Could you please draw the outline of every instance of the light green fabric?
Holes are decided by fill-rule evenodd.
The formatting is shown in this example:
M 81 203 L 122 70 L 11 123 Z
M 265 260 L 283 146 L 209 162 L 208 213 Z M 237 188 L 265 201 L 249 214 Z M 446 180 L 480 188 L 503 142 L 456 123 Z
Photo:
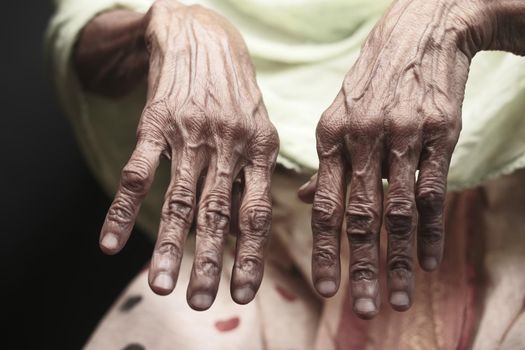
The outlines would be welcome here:
M 287 167 L 310 173 L 316 169 L 318 163 L 315 147 L 315 128 L 320 115 L 329 105 L 340 89 L 344 76 L 357 58 L 361 44 L 390 1 L 383 0 L 203 0 L 197 2 L 214 9 L 228 18 L 243 34 L 257 69 L 257 77 L 270 117 L 278 129 L 281 142 L 281 149 L 278 161 Z M 73 123 L 78 139 L 94 173 L 110 194 L 116 189 L 121 169 L 131 153 L 134 143 L 136 125 L 145 100 L 145 86 L 141 86 L 132 94 L 122 99 L 112 100 L 86 93 L 80 88 L 71 65 L 71 53 L 75 40 L 83 26 L 99 12 L 118 7 L 124 7 L 143 12 L 151 5 L 152 0 L 58 0 L 56 13 L 49 25 L 47 39 L 47 55 L 63 107 Z M 472 65 L 463 108 L 463 129 L 453 157 L 449 177 L 449 190 L 456 190 L 471 186 L 525 166 L 525 58 L 498 52 L 483 52 L 476 56 Z M 168 168 L 163 166 L 142 210 L 142 219 L 151 230 L 155 230 L 164 190 L 169 177 Z

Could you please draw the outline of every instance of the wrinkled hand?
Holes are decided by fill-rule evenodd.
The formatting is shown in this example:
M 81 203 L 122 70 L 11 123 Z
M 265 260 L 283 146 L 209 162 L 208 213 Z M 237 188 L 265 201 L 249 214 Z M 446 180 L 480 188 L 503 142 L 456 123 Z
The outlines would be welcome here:
M 244 179 L 244 189 L 239 211 L 239 233 L 231 286 L 233 300 L 243 304 L 252 300 L 261 282 L 263 271 L 264 249 L 268 239 L 271 217 L 270 181 L 278 150 L 278 136 L 269 119 L 256 83 L 254 69 L 241 36 L 226 20 L 213 12 L 198 6 L 184 6 L 172 1 L 158 0 L 145 17 L 145 36 L 149 54 L 148 98 L 138 127 L 136 148 L 122 173 L 120 186 L 103 225 L 100 243 L 103 251 L 111 255 L 120 251 L 129 237 L 142 201 L 147 193 L 162 155 L 171 160 L 171 181 L 165 196 L 158 237 L 149 272 L 149 282 L 152 290 L 159 294 L 168 294 L 175 288 L 186 237 L 195 217 L 196 223 L 196 245 L 195 258 L 187 293 L 188 303 L 193 309 L 202 310 L 210 307 L 217 293 L 221 271 L 223 249 L 232 219 L 232 184 L 238 177 Z
M 395 2 L 369 35 L 357 61 L 344 80 L 343 87 L 333 103 L 322 116 L 317 127 L 317 147 L 320 164 L 317 176 L 300 190 L 300 197 L 307 201 L 314 191 L 312 221 L 314 239 L 312 269 L 314 283 L 318 292 L 325 296 L 332 296 L 337 291 L 340 281 L 339 236 L 343 221 L 346 216 L 346 231 L 350 244 L 350 285 L 354 311 L 363 318 L 372 318 L 380 308 L 379 273 L 379 234 L 383 218 L 388 237 L 386 270 L 390 305 L 400 312 L 411 307 L 414 284 L 413 242 L 417 230 L 417 249 L 420 267 L 428 271 L 434 270 L 442 260 L 444 231 L 443 214 L 449 163 L 461 129 L 461 107 L 471 58 L 474 53 L 471 44 L 486 34 L 478 28 L 474 31 L 479 37 L 473 38 L 466 18 L 474 12 L 473 5 L 466 6 L 472 11 L 465 13 L 465 2 L 445 0 L 441 1 L 400 0 Z M 389 185 L 383 205 L 382 175 L 387 178 Z M 350 183 L 348 200 L 345 206 L 347 179 Z

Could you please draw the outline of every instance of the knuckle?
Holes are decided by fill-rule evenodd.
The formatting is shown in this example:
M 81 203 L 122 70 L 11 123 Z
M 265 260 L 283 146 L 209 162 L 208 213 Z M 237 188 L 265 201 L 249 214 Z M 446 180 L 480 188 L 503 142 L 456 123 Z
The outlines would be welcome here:
M 337 201 L 333 199 L 333 195 L 325 192 L 323 190 L 319 190 L 316 194 L 312 208 L 312 222 L 314 230 L 314 234 L 317 233 L 327 231 L 336 231 L 340 229 L 343 209 L 341 204 Z
M 405 238 L 409 236 L 412 232 L 414 227 L 414 206 L 412 202 L 405 200 L 395 199 L 390 201 L 387 207 L 385 217 L 385 225 L 389 233 L 401 238 Z
M 445 201 L 446 183 L 435 178 L 429 178 L 427 179 L 422 179 L 416 191 L 416 201 L 419 208 L 432 213 L 440 213 L 443 209 Z
M 277 152 L 279 148 L 280 142 L 277 131 L 274 125 L 269 121 L 265 126 L 259 127 L 254 137 L 254 141 L 253 143 L 255 148 L 263 151 L 263 153 L 268 153 L 272 155 Z
M 456 113 L 450 113 L 449 115 L 445 115 L 442 113 L 433 113 L 426 118 L 424 122 L 424 127 L 427 133 L 433 134 L 448 139 L 453 139 L 454 135 L 459 135 L 459 131 L 461 130 L 461 120 L 460 116 Z
M 248 272 L 253 271 L 260 268 L 261 267 L 263 263 L 263 259 L 260 255 L 253 253 L 243 253 L 239 255 L 239 256 L 236 260 L 235 264 L 235 268 L 239 270 Z
M 164 239 L 158 241 L 157 252 L 161 255 L 165 255 L 167 254 L 174 257 L 175 259 L 179 259 L 182 255 L 183 251 L 183 248 L 180 241 L 168 238 L 164 238 Z
M 202 254 L 196 257 L 194 262 L 195 270 L 199 275 L 212 276 L 217 276 L 220 272 L 221 268 L 219 263 L 212 253 L 205 253 L 207 254 Z
M 367 243 L 371 243 L 377 240 L 379 228 L 377 222 L 377 216 L 370 207 L 353 204 L 349 206 L 346 212 L 347 228 L 347 234 L 350 242 L 354 244 Z
M 112 222 L 122 225 L 128 224 L 131 222 L 134 215 L 134 211 L 132 210 L 132 206 L 130 202 L 127 198 L 123 196 L 118 196 L 113 203 L 108 211 L 107 219 Z
M 123 188 L 127 191 L 141 196 L 145 195 L 149 187 L 151 181 L 149 175 L 149 164 L 143 159 L 139 158 L 132 163 L 128 165 L 123 169 L 121 177 L 121 183 Z
M 413 268 L 413 262 L 410 256 L 399 254 L 401 255 L 394 255 L 389 257 L 388 267 L 390 271 L 401 271 L 412 272 Z
M 314 247 L 312 254 L 312 258 L 315 263 L 317 267 L 332 267 L 336 266 L 339 258 L 336 249 L 332 244 L 328 243 L 324 243 L 317 241 Z
M 321 137 L 328 137 L 336 135 L 339 131 L 339 127 L 337 123 L 335 122 L 333 114 L 327 111 L 325 111 L 321 116 L 321 117 L 316 129 L 316 134 Z
M 241 213 L 240 222 L 241 230 L 250 235 L 259 236 L 266 236 L 270 230 L 272 218 L 272 210 L 270 204 L 257 204 L 242 209 Z
M 377 279 L 377 275 L 373 270 L 369 269 L 356 269 L 351 271 L 351 277 L 352 281 L 360 281 L 364 280 L 368 281 Z
M 363 260 L 359 260 L 361 261 L 356 261 L 351 264 L 350 271 L 350 275 L 351 279 L 355 282 L 362 281 L 367 281 L 376 280 L 378 277 L 378 267 L 373 264 L 369 261 Z
M 200 217 L 201 221 L 199 226 L 206 231 L 211 230 L 219 234 L 223 233 L 229 229 L 230 215 L 230 205 L 229 200 L 218 195 L 212 195 L 202 206 L 202 210 L 199 210 L 204 214 Z
M 173 189 L 166 200 L 163 209 L 162 215 L 164 220 L 168 221 L 175 220 L 180 221 L 186 225 L 190 224 L 193 217 L 194 199 L 195 197 L 193 191 L 185 186 L 179 184 Z
M 338 114 L 328 110 L 323 113 L 319 122 L 317 125 L 316 130 L 317 148 L 319 154 L 323 154 L 326 148 L 330 148 L 337 144 L 343 139 L 344 129 L 343 120 Z

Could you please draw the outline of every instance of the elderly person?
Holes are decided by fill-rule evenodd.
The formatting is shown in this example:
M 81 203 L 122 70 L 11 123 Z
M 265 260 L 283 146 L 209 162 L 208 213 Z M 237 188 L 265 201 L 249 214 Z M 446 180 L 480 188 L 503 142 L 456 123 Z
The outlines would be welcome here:
M 172 0 L 60 0 L 48 32 L 48 54 L 61 100 L 93 170 L 108 192 L 117 191 L 101 231 L 100 244 L 104 253 L 115 254 L 123 248 L 137 219 L 151 233 L 158 233 L 150 267 L 138 275 L 100 324 L 87 345 L 88 349 L 308 349 L 488 349 L 521 347 L 525 341 L 525 276 L 522 271 L 525 266 L 525 172 L 517 170 L 525 166 L 525 60 L 508 53 L 474 54 L 483 50 L 500 50 L 525 55 L 525 0 L 406 0 L 369 2 L 360 0 L 301 1 L 209 0 L 198 6 Z M 350 245 L 342 244 L 345 231 Z M 465 89 L 472 61 L 471 77 Z

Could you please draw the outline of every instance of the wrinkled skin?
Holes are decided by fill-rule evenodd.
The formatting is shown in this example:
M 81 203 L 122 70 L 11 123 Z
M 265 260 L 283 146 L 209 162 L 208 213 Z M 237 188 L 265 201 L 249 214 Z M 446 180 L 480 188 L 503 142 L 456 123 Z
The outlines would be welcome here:
M 175 286 L 185 239 L 192 223 L 196 223 L 197 245 L 195 260 L 188 291 L 188 301 L 191 307 L 202 311 L 210 306 L 217 292 L 225 236 L 228 231 L 238 231 L 237 251 L 232 280 L 232 298 L 240 304 L 252 300 L 260 284 L 263 272 L 264 248 L 268 239 L 271 213 L 270 180 L 278 149 L 277 134 L 268 117 L 255 81 L 254 70 L 240 34 L 222 17 L 201 7 L 180 5 L 174 0 L 157 0 L 146 16 L 126 10 L 114 10 L 96 16 L 84 29 L 75 51 L 77 73 L 84 87 L 90 91 L 112 97 L 125 95 L 148 73 L 148 100 L 138 128 L 137 146 L 123 172 L 120 185 L 101 232 L 101 249 L 108 254 L 117 253 L 125 244 L 162 154 L 172 162 L 172 177 L 162 212 L 160 229 L 149 275 L 150 287 L 159 294 L 169 294 Z M 396 0 L 378 23 L 364 45 L 360 57 L 345 78 L 341 91 L 322 117 L 317 128 L 317 145 L 320 162 L 319 173 L 298 191 L 302 199 L 313 203 L 312 227 L 314 236 L 312 268 L 314 286 L 326 298 L 336 293 L 340 282 L 339 235 L 346 216 L 346 230 L 351 246 L 350 278 L 355 312 L 363 318 L 373 317 L 379 310 L 378 232 L 384 221 L 388 234 L 387 270 L 390 301 L 395 310 L 403 311 L 411 306 L 414 268 L 412 248 L 416 232 L 419 263 L 426 270 L 435 270 L 443 256 L 443 207 L 450 156 L 459 136 L 461 107 L 470 61 L 477 50 L 499 49 L 525 54 L 525 3 L 521 0 Z M 383 195 L 382 176 L 389 180 L 389 191 Z M 245 183 L 240 192 L 233 183 Z M 346 190 L 351 183 L 348 201 Z
M 162 295 L 169 294 L 175 287 L 186 237 L 195 219 L 196 227 L 196 245 L 195 258 L 187 293 L 188 303 L 193 309 L 204 310 L 210 307 L 217 293 L 221 271 L 223 248 L 231 226 L 238 225 L 239 233 L 231 286 L 233 300 L 244 305 L 252 300 L 261 282 L 263 271 L 264 252 L 268 239 L 271 217 L 270 182 L 278 151 L 278 136 L 269 119 L 256 83 L 254 68 L 240 34 L 223 18 L 211 11 L 198 6 L 182 6 L 176 2 L 158 0 L 142 20 L 146 45 L 149 55 L 148 98 L 137 131 L 137 145 L 122 173 L 120 185 L 105 220 L 100 237 L 100 246 L 105 253 L 114 254 L 121 250 L 129 237 L 142 201 L 147 193 L 162 155 L 171 161 L 171 181 L 165 197 L 158 236 L 149 271 L 149 282 L 153 291 Z M 244 186 L 238 215 L 232 212 L 232 187 L 236 179 L 242 179 Z M 238 222 L 232 222 L 232 216 L 239 216 Z
M 417 253 L 420 266 L 427 271 L 435 270 L 442 259 L 444 231 L 443 212 L 449 163 L 461 129 L 461 108 L 470 62 L 475 53 L 484 48 L 506 49 L 520 54 L 519 48 L 495 36 L 493 11 L 480 2 L 399 0 L 395 2 L 369 35 L 355 64 L 345 78 L 340 92 L 321 118 L 316 131 L 320 166 L 317 174 L 299 190 L 299 197 L 306 201 L 313 200 L 312 227 L 314 238 L 312 258 L 313 281 L 318 293 L 330 297 L 337 291 L 340 281 L 339 236 L 344 219 L 350 246 L 350 285 L 354 311 L 363 318 L 372 318 L 380 308 L 379 274 L 379 232 L 383 222 L 388 233 L 386 272 L 390 305 L 398 311 L 406 310 L 411 306 L 414 277 L 413 247 L 417 231 Z M 383 193 L 382 176 L 389 181 L 388 191 Z M 348 198 L 346 189 L 350 183 Z

